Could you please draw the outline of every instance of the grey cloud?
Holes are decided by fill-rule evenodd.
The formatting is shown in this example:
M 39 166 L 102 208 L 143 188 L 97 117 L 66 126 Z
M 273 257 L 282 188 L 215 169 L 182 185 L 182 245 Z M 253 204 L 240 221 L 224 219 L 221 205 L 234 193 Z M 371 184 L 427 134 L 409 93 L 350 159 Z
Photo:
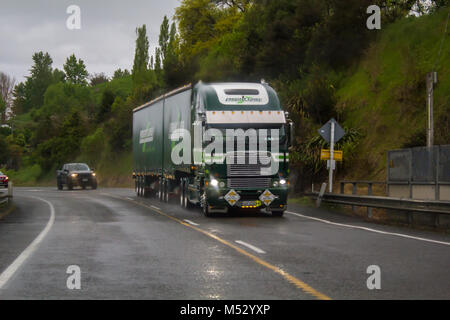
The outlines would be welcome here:
M 179 0 L 132 0 L 128 1 L 84 0 L 35 0 L 31 1 L 17 0 L 6 1 L 2 0 L 0 4 L 0 70 L 14 77 L 19 81 L 23 81 L 25 76 L 29 74 L 29 69 L 32 63 L 32 53 L 39 51 L 48 51 L 54 61 L 53 66 L 61 69 L 67 57 L 73 53 L 78 57 L 84 60 L 90 73 L 104 72 L 110 76 L 116 68 L 132 68 L 135 43 L 135 28 L 146 23 L 152 52 L 157 43 L 160 25 L 164 16 L 173 17 L 174 9 L 180 4 Z M 66 29 L 66 21 L 69 16 L 66 12 L 67 7 L 73 4 L 81 7 L 82 30 L 70 30 Z

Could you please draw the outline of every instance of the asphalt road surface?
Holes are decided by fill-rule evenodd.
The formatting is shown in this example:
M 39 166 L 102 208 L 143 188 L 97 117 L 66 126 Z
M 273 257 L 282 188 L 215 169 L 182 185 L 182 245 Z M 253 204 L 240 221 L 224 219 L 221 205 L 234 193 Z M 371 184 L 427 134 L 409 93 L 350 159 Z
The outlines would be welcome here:
M 164 204 L 155 199 L 138 199 L 132 189 L 113 189 L 58 191 L 54 188 L 15 188 L 15 200 L 16 210 L 0 220 L 0 299 L 314 299 L 450 299 L 450 236 L 397 227 L 372 224 L 350 217 L 341 216 L 325 210 L 292 205 L 282 219 L 263 214 L 235 214 L 213 218 L 203 218 L 199 209 L 183 210 L 176 204 Z M 379 266 L 381 288 L 369 290 L 367 282 L 374 284 L 375 273 L 366 273 L 369 266 Z M 77 266 L 81 273 L 79 279 L 80 289 L 73 289 L 74 274 L 70 266 Z

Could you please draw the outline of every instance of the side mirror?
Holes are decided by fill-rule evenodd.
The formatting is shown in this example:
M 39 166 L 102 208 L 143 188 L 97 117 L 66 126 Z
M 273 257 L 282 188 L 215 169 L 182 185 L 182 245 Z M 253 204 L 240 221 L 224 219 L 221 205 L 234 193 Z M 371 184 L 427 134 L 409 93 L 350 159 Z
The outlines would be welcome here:
M 289 135 L 290 143 L 289 143 L 291 147 L 294 144 L 295 140 L 295 132 L 294 123 L 295 122 L 291 121 L 289 123 Z

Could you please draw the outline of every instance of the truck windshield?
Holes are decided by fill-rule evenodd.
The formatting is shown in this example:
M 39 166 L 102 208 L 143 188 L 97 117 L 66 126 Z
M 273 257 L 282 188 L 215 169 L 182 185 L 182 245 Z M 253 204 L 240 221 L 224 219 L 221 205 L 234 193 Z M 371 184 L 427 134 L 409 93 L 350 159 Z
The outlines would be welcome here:
M 71 171 L 88 171 L 90 170 L 88 166 L 85 164 L 70 164 L 72 165 L 68 165 L 68 170 Z

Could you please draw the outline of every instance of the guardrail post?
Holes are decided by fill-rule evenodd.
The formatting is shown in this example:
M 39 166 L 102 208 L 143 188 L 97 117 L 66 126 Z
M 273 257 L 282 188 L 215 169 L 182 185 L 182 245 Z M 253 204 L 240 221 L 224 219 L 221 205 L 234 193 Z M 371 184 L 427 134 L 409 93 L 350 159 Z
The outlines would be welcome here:
M 355 195 L 357 194 L 357 184 L 356 182 L 352 182 L 353 187 L 352 188 L 352 194 Z M 352 206 L 352 212 L 355 213 L 356 213 L 356 207 L 354 206 Z
M 345 193 L 345 184 L 346 183 L 342 182 L 340 184 L 340 193 L 343 194 Z
M 327 183 L 323 183 L 320 190 L 318 197 L 316 201 L 316 206 L 317 208 L 320 207 L 322 199 L 325 193 L 326 189 Z
M 435 215 L 435 227 L 439 227 L 440 223 L 440 215 L 441 214 L 437 213 Z
M 369 220 L 370 219 L 372 218 L 372 209 L 371 207 L 367 207 L 367 212 Z M 372 194 L 372 183 L 369 182 L 368 187 L 368 195 L 371 196 Z
M 8 202 L 9 204 L 12 200 L 13 194 L 13 183 L 10 181 L 9 180 L 8 187 Z

